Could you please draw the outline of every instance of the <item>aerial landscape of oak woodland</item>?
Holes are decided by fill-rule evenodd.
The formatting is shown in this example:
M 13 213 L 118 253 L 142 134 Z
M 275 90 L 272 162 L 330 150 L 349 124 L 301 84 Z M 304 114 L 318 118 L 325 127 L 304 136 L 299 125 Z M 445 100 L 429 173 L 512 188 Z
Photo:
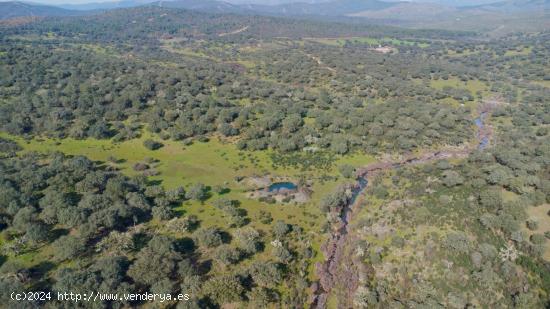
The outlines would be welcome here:
M 37 0 L 36 2 L 0 1 L 0 308 L 162 308 L 173 309 L 196 308 L 441 309 L 550 308 L 550 0 L 127 0 Z

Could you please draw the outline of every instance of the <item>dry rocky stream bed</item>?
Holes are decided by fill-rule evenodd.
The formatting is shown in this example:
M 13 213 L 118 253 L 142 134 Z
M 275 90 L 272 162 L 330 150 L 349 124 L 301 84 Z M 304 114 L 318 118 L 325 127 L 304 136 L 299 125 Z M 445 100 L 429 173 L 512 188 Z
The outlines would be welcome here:
M 340 288 L 338 302 L 338 308 L 353 308 L 353 296 L 358 287 L 360 274 L 366 272 L 369 266 L 362 262 L 360 258 L 346 251 L 346 247 L 353 242 L 354 234 L 348 228 L 353 214 L 363 203 L 362 196 L 368 185 L 368 176 L 381 171 L 397 168 L 408 165 L 420 164 L 442 159 L 467 157 L 473 151 L 477 149 L 481 150 L 487 147 L 492 139 L 493 133 L 492 128 L 486 124 L 487 119 L 497 104 L 497 100 L 486 101 L 479 109 L 479 116 L 474 121 L 477 128 L 474 141 L 468 146 L 458 149 L 446 149 L 407 156 L 401 159 L 383 161 L 371 164 L 357 170 L 357 182 L 348 188 L 350 193 L 346 203 L 340 206 L 338 215 L 340 219 L 337 224 L 331 225 L 331 233 L 327 241 L 322 245 L 321 250 L 325 256 L 325 260 L 316 264 L 316 273 L 319 279 L 311 288 L 313 295 L 311 302 L 311 308 L 326 308 L 328 298 L 335 287 Z

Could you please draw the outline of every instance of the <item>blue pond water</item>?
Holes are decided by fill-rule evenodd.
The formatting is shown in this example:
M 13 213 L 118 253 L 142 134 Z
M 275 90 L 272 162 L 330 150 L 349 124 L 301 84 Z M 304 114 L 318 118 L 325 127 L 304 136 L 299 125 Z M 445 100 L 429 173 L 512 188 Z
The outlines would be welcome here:
M 290 182 L 277 182 L 279 183 L 275 183 L 271 184 L 268 188 L 268 191 L 271 192 L 278 191 L 282 189 L 287 190 L 296 190 L 297 188 L 297 187 L 294 183 Z

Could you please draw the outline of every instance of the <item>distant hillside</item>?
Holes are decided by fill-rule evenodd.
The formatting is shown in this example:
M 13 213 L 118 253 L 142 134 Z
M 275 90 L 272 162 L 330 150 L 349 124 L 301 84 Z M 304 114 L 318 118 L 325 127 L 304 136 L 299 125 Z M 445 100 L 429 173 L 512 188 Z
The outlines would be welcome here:
M 507 5 L 511 4 L 515 6 L 519 9 L 531 9 L 530 6 L 534 4 L 538 4 L 545 3 L 548 5 L 549 0 L 409 0 L 406 2 L 417 3 L 425 3 L 436 4 L 445 6 L 458 8 L 473 7 L 497 7 L 503 5 Z M 390 2 L 398 2 L 401 0 L 385 0 Z
M 210 0 L 176 0 L 174 1 L 157 1 L 150 4 L 151 5 L 168 8 L 177 8 L 182 9 L 204 11 L 210 13 L 245 13 L 247 10 L 242 7 L 228 3 L 229 2 Z
M 391 7 L 397 5 L 396 3 L 392 3 L 376 0 L 337 0 L 335 1 L 320 3 L 290 3 L 273 6 L 261 5 L 246 5 L 245 7 L 253 11 L 270 14 L 291 16 L 306 15 L 335 16 L 340 16 L 352 14 L 367 10 L 375 11 Z
M 54 16 L 87 15 L 114 9 L 147 6 L 200 11 L 210 13 L 234 13 L 244 15 L 258 15 L 296 17 L 327 21 L 338 21 L 358 23 L 380 23 L 389 25 L 406 27 L 477 31 L 493 31 L 497 29 L 501 32 L 525 31 L 550 29 L 549 14 L 550 0 L 503 0 L 488 4 L 484 1 L 474 6 L 446 6 L 438 3 L 450 1 L 426 0 L 430 2 L 375 0 L 336 0 L 332 1 L 316 0 L 303 0 L 304 2 L 287 3 L 276 5 L 232 4 L 226 1 L 210 0 L 180 0 L 168 1 L 136 0 L 122 0 L 122 1 L 102 3 L 92 3 L 81 5 L 66 5 L 62 8 L 17 2 L 8 2 L 0 3 L 0 19 L 31 16 Z M 471 1 L 457 1 L 456 5 L 471 3 Z
M 157 2 L 157 0 L 123 0 L 121 1 L 97 2 L 93 2 L 82 4 L 62 4 L 57 6 L 59 7 L 71 10 L 78 10 L 82 11 L 87 10 L 107 10 L 121 8 L 128 8 L 140 6 L 148 4 L 153 2 Z
M 446 19 L 450 13 L 459 12 L 477 15 L 482 12 L 514 14 L 521 12 L 539 12 L 550 9 L 550 0 L 502 0 L 470 1 L 428 0 L 409 1 L 371 0 L 349 0 L 313 1 L 303 0 L 305 1 L 274 5 L 257 5 L 253 4 L 243 5 L 230 5 L 234 11 L 238 8 L 245 8 L 251 11 L 264 14 L 290 16 L 352 16 L 367 17 L 377 19 L 384 19 L 388 18 L 400 20 L 413 20 L 419 18 L 423 22 L 425 18 L 440 17 L 437 19 Z M 221 2 L 217 1 L 205 1 L 209 2 Z
M 407 2 L 416 3 L 424 3 L 437 4 L 452 7 L 459 7 L 470 6 L 479 5 L 497 2 L 498 0 L 410 0 Z M 399 2 L 397 1 L 392 1 L 395 2 Z
M 7 2 L 0 2 L 0 19 L 7 19 L 19 17 L 25 17 L 34 16 L 38 17 L 55 16 L 73 16 L 83 14 L 80 12 L 74 11 L 52 6 L 40 5 L 36 4 L 32 4 L 16 1 L 11 1 Z
M 372 11 L 374 10 L 367 10 L 355 12 L 347 15 L 358 17 L 365 17 L 371 19 L 382 19 L 406 21 L 417 20 L 424 20 L 427 18 L 433 19 L 434 18 L 448 18 L 448 14 L 456 13 L 458 9 L 452 7 L 429 3 L 420 3 L 404 2 L 402 3 L 398 3 L 390 7 L 380 10 Z
M 186 38 L 193 37 L 203 39 L 223 39 L 229 32 L 231 40 L 263 39 L 281 37 L 298 38 L 356 36 L 388 37 L 414 37 L 446 39 L 457 37 L 470 36 L 474 33 L 466 32 L 431 30 L 420 31 L 361 23 L 338 23 L 313 20 L 284 18 L 255 15 L 221 14 L 214 14 L 174 8 L 152 6 L 134 8 L 110 10 L 103 13 L 80 17 L 54 18 L 46 18 L 23 27 L 0 27 L 0 35 L 12 35 L 43 34 L 58 29 L 64 29 L 64 34 L 68 37 L 77 37 L 81 40 L 107 42 L 133 41 L 138 42 L 140 46 L 148 44 L 158 46 L 158 39 L 179 37 Z
M 481 31 L 502 34 L 517 31 L 534 31 L 550 29 L 550 20 L 548 16 L 550 0 L 511 0 L 471 6 L 453 7 L 432 3 L 402 2 L 387 8 L 375 11 L 367 10 L 347 15 L 353 17 L 360 17 L 387 24 L 418 28 L 458 29 L 472 31 Z
M 119 0 L 121 1 L 95 2 L 83 4 L 67 4 L 54 7 L 16 1 L 0 3 L 0 18 L 4 18 L 24 16 L 62 16 L 83 14 L 76 11 L 88 11 L 107 10 L 152 5 L 171 8 L 178 8 L 203 11 L 211 13 L 227 13 L 258 14 L 280 16 L 307 16 L 328 17 L 345 16 L 364 17 L 376 20 L 386 20 L 407 21 L 416 20 L 420 22 L 427 22 L 426 18 L 434 18 L 441 20 L 448 18 L 448 14 L 453 14 L 458 12 L 475 16 L 486 13 L 513 14 L 517 13 L 534 12 L 541 13 L 550 9 L 550 0 L 482 0 L 478 1 L 432 0 L 409 0 L 306 0 L 277 4 L 281 1 L 271 1 L 272 5 L 246 4 L 232 4 L 236 1 L 226 0 L 130 0 Z
M 173 8 L 177 8 L 193 10 L 206 11 L 212 13 L 227 13 L 244 12 L 247 10 L 239 6 L 228 3 L 229 2 L 210 0 L 173 0 L 168 1 L 150 0 L 121 0 L 123 1 L 105 2 L 101 2 L 73 5 L 61 5 L 60 7 L 77 10 L 107 10 L 121 8 L 128 8 L 151 5 L 155 6 Z
M 342 16 L 366 10 L 379 10 L 394 6 L 397 4 L 378 0 L 337 0 L 333 1 L 319 0 L 307 0 L 278 4 L 275 2 L 269 5 L 263 4 L 232 4 L 228 1 L 219 0 L 171 0 L 167 1 L 139 0 L 123 0 L 114 2 L 91 3 L 78 5 L 62 5 L 61 7 L 68 9 L 81 10 L 110 9 L 135 7 L 145 5 L 154 5 L 162 7 L 179 8 L 204 11 L 212 13 L 250 13 L 285 16 Z
M 510 13 L 546 10 L 550 9 L 550 0 L 508 0 L 504 1 L 496 1 L 492 3 L 472 6 L 463 7 L 462 9 L 470 10 L 474 9 L 478 9 L 490 11 Z

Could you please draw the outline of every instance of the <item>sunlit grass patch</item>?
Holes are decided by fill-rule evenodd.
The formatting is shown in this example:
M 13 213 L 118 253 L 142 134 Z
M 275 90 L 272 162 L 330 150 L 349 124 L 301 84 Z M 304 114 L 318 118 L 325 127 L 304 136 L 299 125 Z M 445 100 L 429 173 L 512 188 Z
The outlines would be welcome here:
M 532 51 L 532 46 L 523 46 L 523 47 L 506 51 L 504 55 L 507 56 L 527 55 L 529 55 Z
M 9 138 L 16 141 L 24 148 L 23 152 L 34 151 L 45 153 L 59 151 L 69 155 L 83 155 L 91 159 L 119 168 L 123 173 L 131 176 L 140 173 L 132 168 L 136 163 L 154 160 L 150 167 L 160 173 L 155 176 L 149 176 L 150 180 L 157 181 L 167 189 L 183 186 L 187 188 L 191 185 L 199 182 L 209 186 L 223 186 L 228 188 L 229 192 L 222 195 L 211 191 L 211 198 L 203 202 L 187 200 L 173 209 L 180 215 L 196 215 L 201 222 L 201 227 L 217 226 L 225 229 L 229 227 L 228 222 L 221 212 L 212 205 L 212 201 L 222 197 L 241 201 L 240 207 L 246 211 L 252 227 L 268 232 L 271 228 L 271 224 L 261 223 L 261 212 L 269 212 L 274 222 L 280 220 L 301 226 L 306 233 L 312 233 L 312 245 L 317 252 L 316 261 L 324 258 L 318 250 L 322 241 L 321 224 L 325 219 L 318 206 L 321 198 L 341 183 L 353 181 L 339 176 L 338 165 L 347 164 L 359 167 L 375 161 L 374 157 L 359 153 L 336 157 L 330 169 L 326 170 L 315 169 L 305 172 L 297 168 L 285 167 L 272 168 L 271 151 L 259 151 L 251 152 L 238 150 L 234 144 L 215 138 L 205 143 L 197 142 L 187 146 L 180 142 L 168 140 L 164 141 L 146 132 L 139 138 L 119 143 L 108 140 L 87 139 L 79 140 L 70 138 L 62 139 L 43 138 L 26 140 L 20 137 L 0 133 L 1 137 Z M 295 202 L 270 204 L 246 197 L 247 187 L 236 181 L 236 177 L 244 177 L 264 174 L 289 177 L 297 180 L 301 177 L 311 180 L 313 192 L 310 201 L 304 204 L 295 204 Z M 162 143 L 163 147 L 157 150 L 149 150 L 142 143 L 147 139 L 153 139 Z M 113 164 L 113 158 L 119 161 Z

